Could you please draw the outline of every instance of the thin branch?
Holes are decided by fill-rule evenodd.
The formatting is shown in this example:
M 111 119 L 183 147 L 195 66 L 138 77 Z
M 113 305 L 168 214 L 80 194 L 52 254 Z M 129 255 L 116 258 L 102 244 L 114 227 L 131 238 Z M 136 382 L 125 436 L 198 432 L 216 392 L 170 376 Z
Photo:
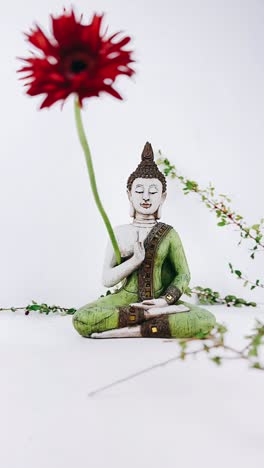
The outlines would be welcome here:
M 264 365 L 257 361 L 260 346 L 263 346 L 264 328 L 264 324 L 257 320 L 254 333 L 246 338 L 250 340 L 246 347 L 241 350 L 237 349 L 225 344 L 225 335 L 227 331 L 227 328 L 220 324 L 216 324 L 215 332 L 210 335 L 204 335 L 199 338 L 197 337 L 179 340 L 178 342 L 181 348 L 181 352 L 177 355 L 136 372 L 130 374 L 122 378 L 116 380 L 98 388 L 88 393 L 88 397 L 93 397 L 109 389 L 134 379 L 179 360 L 185 360 L 186 357 L 193 355 L 193 356 L 204 353 L 208 354 L 211 358 L 209 359 L 219 366 L 223 360 L 247 360 L 251 367 L 264 371 Z M 189 342 L 200 341 L 203 345 L 197 350 L 186 351 L 186 348 Z M 209 353 L 218 349 L 227 352 L 234 354 L 232 355 L 213 356 Z M 208 341 L 212 341 L 212 345 L 207 345 Z
M 240 215 L 231 210 L 231 208 L 224 203 L 224 199 L 228 204 L 232 200 L 224 194 L 219 194 L 220 200 L 215 199 L 215 189 L 211 184 L 205 189 L 201 189 L 198 184 L 198 183 L 183 176 L 178 174 L 175 165 L 172 165 L 168 159 L 163 157 L 161 151 L 158 151 L 159 157 L 156 163 L 161 165 L 165 175 L 171 177 L 172 179 L 177 178 L 182 185 L 184 194 L 186 195 L 192 192 L 197 194 L 210 211 L 213 211 L 219 219 L 218 226 L 224 226 L 232 224 L 239 228 L 241 238 L 245 239 L 248 238 L 255 242 L 255 246 L 251 249 L 252 251 L 251 258 L 253 259 L 257 251 L 264 248 L 263 238 L 264 236 L 264 218 L 261 219 L 259 223 L 254 224 L 250 226 L 243 220 L 243 216 Z

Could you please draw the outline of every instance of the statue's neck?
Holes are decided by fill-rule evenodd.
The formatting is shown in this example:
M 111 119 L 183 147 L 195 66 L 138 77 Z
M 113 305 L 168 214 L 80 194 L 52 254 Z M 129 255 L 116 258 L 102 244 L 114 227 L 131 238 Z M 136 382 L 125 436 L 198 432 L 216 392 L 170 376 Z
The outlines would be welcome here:
M 146 214 L 137 213 L 137 211 L 135 217 L 133 221 L 133 225 L 135 225 L 138 227 L 151 227 L 158 223 L 154 215 L 152 214 Z

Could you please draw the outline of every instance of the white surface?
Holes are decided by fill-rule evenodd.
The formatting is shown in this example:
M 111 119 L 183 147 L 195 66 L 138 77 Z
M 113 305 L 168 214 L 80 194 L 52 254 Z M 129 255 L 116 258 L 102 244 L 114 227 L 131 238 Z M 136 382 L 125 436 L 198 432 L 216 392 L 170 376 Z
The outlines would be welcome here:
M 121 30 L 133 36 L 137 73 L 133 81 L 121 76 L 116 85 L 126 100 L 121 102 L 105 95 L 87 102 L 84 119 L 92 150 L 101 198 L 114 226 L 129 222 L 129 206 L 125 191 L 127 178 L 137 165 L 146 139 L 151 141 L 155 150 L 161 149 L 177 166 L 181 173 L 205 185 L 211 180 L 219 191 L 231 195 L 234 209 L 244 215 L 249 224 L 256 223 L 263 215 L 263 156 L 264 150 L 263 127 L 264 96 L 263 92 L 264 70 L 263 61 L 264 23 L 264 2 L 257 0 L 133 0 L 79 0 L 73 1 L 49 0 L 40 3 L 35 0 L 15 0 L 1 3 L 0 35 L 1 45 L 1 111 L 0 202 L 1 241 L 0 246 L 0 304 L 4 306 L 28 303 L 32 299 L 71 306 L 81 306 L 99 294 L 104 253 L 107 235 L 91 194 L 84 158 L 75 132 L 72 100 L 68 101 L 62 113 L 59 106 L 46 111 L 36 111 L 42 99 L 26 97 L 15 72 L 19 65 L 14 57 L 27 55 L 28 47 L 22 34 L 37 20 L 47 30 L 49 13 L 61 13 L 63 5 L 75 4 L 88 20 L 93 11 L 106 11 L 105 25 L 109 24 L 109 34 Z M 210 286 L 224 293 L 235 293 L 264 301 L 263 291 L 244 293 L 241 282 L 229 275 L 228 261 L 249 274 L 252 279 L 262 277 L 263 253 L 255 263 L 249 259 L 247 247 L 237 249 L 238 233 L 216 226 L 216 220 L 193 195 L 184 197 L 174 182 L 170 182 L 161 220 L 174 226 L 181 236 L 190 266 L 193 285 Z M 92 233 L 91 226 L 97 226 Z
M 0 389 L 1 439 L 0 464 L 5 468 L 43 468 L 102 467 L 129 468 L 150 466 L 154 468 L 195 467 L 237 467 L 262 466 L 264 454 L 263 437 L 263 405 L 264 385 L 263 372 L 248 369 L 245 363 L 238 361 L 227 362 L 220 368 L 202 358 L 190 359 L 186 362 L 178 362 L 108 390 L 93 398 L 88 396 L 89 391 L 172 356 L 179 350 L 175 342 L 156 339 L 104 340 L 90 340 L 81 338 L 72 327 L 70 317 L 14 314 L 2 312 L 0 316 L 0 330 L 1 382 Z M 209 307 L 219 321 L 227 323 L 230 329 L 229 342 L 236 346 L 242 346 L 241 337 L 249 332 L 256 316 L 263 320 L 263 309 L 229 309 L 221 307 Z

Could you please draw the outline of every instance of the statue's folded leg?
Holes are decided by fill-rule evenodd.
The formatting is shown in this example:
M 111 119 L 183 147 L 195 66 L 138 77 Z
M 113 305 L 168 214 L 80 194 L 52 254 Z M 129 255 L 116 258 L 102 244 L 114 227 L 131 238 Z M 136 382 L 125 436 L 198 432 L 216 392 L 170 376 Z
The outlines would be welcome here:
M 95 301 L 84 306 L 77 310 L 73 316 L 73 324 L 78 333 L 85 337 L 89 337 L 93 333 L 97 333 L 126 326 L 124 322 L 124 313 L 120 312 L 128 307 L 128 309 L 130 304 L 138 300 L 137 294 L 128 292 L 122 289 L 120 292 L 115 293 L 102 297 Z M 132 319 L 131 324 L 136 324 L 133 320 L 134 316 L 130 315 Z
M 79 309 L 73 316 L 73 323 L 75 328 L 82 336 L 87 337 L 94 333 L 101 333 L 106 331 L 139 325 L 145 320 L 143 309 L 128 305 L 129 306 L 112 306 L 105 304 L 98 303 L 88 304 Z
M 193 337 L 199 333 L 207 334 L 214 328 L 216 321 L 214 315 L 206 309 L 181 301 L 181 303 L 189 307 L 189 312 L 183 312 L 168 314 L 153 319 L 147 320 L 141 324 L 141 333 L 142 337 L 159 338 L 188 338 Z
M 109 307 L 109 308 L 97 306 L 96 305 L 92 306 L 87 305 L 83 307 L 76 312 L 73 317 L 73 324 L 75 328 L 79 334 L 85 337 L 89 337 L 93 332 L 99 333 L 106 330 L 114 329 L 118 327 L 118 311 L 113 308 Z
M 137 317 L 137 311 L 133 311 L 133 307 L 121 307 L 122 327 L 120 327 L 120 309 L 119 312 L 119 326 L 115 329 L 110 329 L 97 333 L 96 332 L 92 334 L 92 338 L 99 338 L 103 339 L 110 338 L 137 338 L 141 337 L 146 338 L 188 338 L 193 337 L 200 333 L 207 335 L 215 325 L 215 317 L 208 311 L 199 307 L 189 304 L 189 312 L 180 312 L 161 315 L 161 316 L 145 320 L 140 317 Z M 133 326 L 127 322 L 132 313 L 135 315 Z

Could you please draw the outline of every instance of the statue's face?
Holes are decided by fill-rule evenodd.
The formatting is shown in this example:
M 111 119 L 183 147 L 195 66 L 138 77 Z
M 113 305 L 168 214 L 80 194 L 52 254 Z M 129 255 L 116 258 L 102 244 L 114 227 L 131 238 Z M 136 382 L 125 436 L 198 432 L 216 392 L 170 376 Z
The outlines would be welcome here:
M 135 211 L 141 214 L 153 214 L 157 211 L 159 207 L 164 201 L 166 197 L 166 193 L 162 193 L 162 184 L 160 180 L 156 178 L 136 178 L 132 184 L 131 190 L 128 194 L 130 200 L 134 207 Z

